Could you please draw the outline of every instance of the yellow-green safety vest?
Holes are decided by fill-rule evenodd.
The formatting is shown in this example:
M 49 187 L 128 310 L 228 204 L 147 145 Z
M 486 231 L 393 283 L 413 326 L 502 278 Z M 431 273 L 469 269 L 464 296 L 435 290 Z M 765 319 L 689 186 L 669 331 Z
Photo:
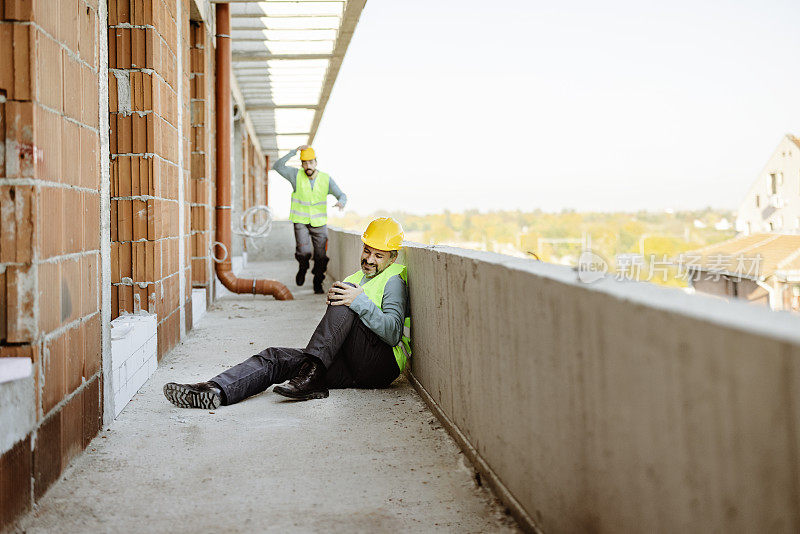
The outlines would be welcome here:
M 310 224 L 314 227 L 322 226 L 327 224 L 327 196 L 329 192 L 329 184 L 330 178 L 328 174 L 322 172 L 318 172 L 312 189 L 310 181 L 302 167 L 297 173 L 295 189 L 291 196 L 290 220 L 295 223 Z
M 378 275 L 366 281 L 362 287 L 367 297 L 380 309 L 381 309 L 384 290 L 386 283 L 392 276 L 399 275 L 408 285 L 407 273 L 407 269 L 405 265 L 393 263 Z M 407 315 L 404 320 L 403 332 L 400 343 L 393 347 L 393 352 L 400 370 L 403 371 L 411 355 L 410 336 L 410 316 Z M 344 281 L 360 285 L 365 275 L 360 269 L 359 271 L 347 277 Z

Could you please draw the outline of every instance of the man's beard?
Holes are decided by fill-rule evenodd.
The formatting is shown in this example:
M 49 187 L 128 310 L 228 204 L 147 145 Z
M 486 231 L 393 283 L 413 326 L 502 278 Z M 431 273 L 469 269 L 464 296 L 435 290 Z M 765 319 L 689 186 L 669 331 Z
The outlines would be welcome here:
M 366 263 L 366 261 L 362 260 L 361 263 L 362 270 L 366 276 L 370 278 L 375 276 L 378 274 L 378 270 L 377 266 L 371 266 Z
M 312 174 L 313 176 L 314 171 L 313 169 L 305 169 L 305 173 L 310 177 Z

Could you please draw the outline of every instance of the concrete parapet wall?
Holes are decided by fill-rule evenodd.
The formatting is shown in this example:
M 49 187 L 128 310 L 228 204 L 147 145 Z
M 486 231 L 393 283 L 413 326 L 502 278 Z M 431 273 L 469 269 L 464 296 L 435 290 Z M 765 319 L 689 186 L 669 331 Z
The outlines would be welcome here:
M 584 285 L 569 268 L 487 253 L 409 244 L 404 262 L 409 266 L 413 347 L 412 373 L 452 431 L 465 441 L 478 467 L 500 484 L 500 494 L 526 526 L 548 532 L 800 532 L 800 322 L 795 316 L 642 283 L 626 283 L 608 279 Z M 331 230 L 329 275 L 339 280 L 358 268 L 359 234 Z

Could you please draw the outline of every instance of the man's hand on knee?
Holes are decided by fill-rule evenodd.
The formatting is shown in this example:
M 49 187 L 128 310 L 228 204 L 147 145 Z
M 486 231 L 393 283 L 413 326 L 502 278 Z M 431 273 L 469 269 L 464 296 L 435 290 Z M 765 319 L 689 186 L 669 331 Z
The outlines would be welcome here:
M 332 306 L 345 305 L 349 306 L 359 294 L 363 293 L 364 291 L 362 287 L 343 282 L 335 282 L 332 286 L 327 295 L 327 303 Z

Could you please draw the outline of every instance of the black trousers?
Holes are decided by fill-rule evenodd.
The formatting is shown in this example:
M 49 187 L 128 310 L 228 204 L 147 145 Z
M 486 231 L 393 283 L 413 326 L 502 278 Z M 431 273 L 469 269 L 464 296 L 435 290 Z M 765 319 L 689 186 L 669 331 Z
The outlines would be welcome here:
M 400 372 L 391 347 L 367 327 L 348 306 L 329 306 L 305 349 L 272 347 L 266 349 L 211 379 L 224 393 L 224 404 L 233 404 L 253 395 L 263 392 L 271 385 L 281 383 L 295 376 L 304 360 L 309 357 L 317 358 L 326 368 L 326 383 L 329 388 L 347 388 L 352 387 L 375 388 L 387 387 L 396 379 Z

